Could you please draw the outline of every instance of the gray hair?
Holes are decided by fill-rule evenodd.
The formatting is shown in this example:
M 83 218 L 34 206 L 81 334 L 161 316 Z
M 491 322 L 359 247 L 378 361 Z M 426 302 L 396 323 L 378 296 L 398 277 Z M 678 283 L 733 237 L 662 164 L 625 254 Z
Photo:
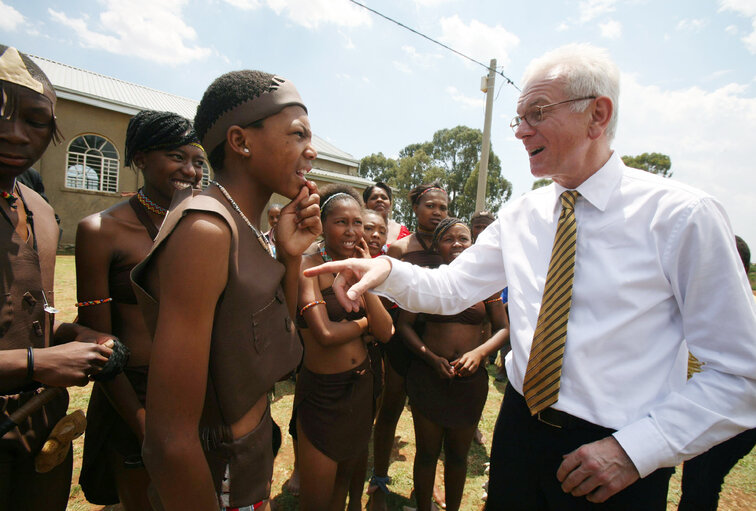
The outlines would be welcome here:
M 606 135 L 610 142 L 615 136 L 618 116 L 619 96 L 619 70 L 609 56 L 608 52 L 604 49 L 587 44 L 569 44 L 551 51 L 531 62 L 526 69 L 522 82 L 524 90 L 531 81 L 545 78 L 550 79 L 561 79 L 565 81 L 565 91 L 569 97 L 606 96 L 611 99 L 613 106 L 612 116 L 607 126 Z M 585 110 L 589 104 L 587 100 L 572 103 L 571 107 L 573 111 L 580 112 Z

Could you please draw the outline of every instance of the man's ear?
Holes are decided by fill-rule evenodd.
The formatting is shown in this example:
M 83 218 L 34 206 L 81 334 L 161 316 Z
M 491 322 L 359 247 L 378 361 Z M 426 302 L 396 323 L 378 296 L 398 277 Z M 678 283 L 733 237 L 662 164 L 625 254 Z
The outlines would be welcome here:
M 229 150 L 236 154 L 245 158 L 251 156 L 251 141 L 249 140 L 248 133 L 240 126 L 235 125 L 230 127 L 227 132 L 226 139 Z
M 609 123 L 612 117 L 614 107 L 610 98 L 606 96 L 600 96 L 595 99 L 591 111 L 591 115 L 588 132 L 590 138 L 596 139 L 606 132 Z

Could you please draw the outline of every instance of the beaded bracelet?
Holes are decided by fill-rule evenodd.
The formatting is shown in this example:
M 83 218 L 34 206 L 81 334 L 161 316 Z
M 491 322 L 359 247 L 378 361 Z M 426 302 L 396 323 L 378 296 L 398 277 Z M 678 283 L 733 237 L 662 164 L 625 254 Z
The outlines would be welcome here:
M 487 300 L 484 301 L 485 304 L 494 303 L 499 301 L 503 301 L 501 297 L 496 298 Z
M 107 297 L 109 298 L 93 300 L 77 302 L 74 307 L 82 307 L 103 304 L 112 301 L 112 297 Z
M 319 305 L 324 305 L 327 303 L 323 300 L 317 300 L 307 304 L 300 309 L 300 315 L 304 316 L 303 315 L 306 310 L 314 306 Z
M 27 349 L 27 380 L 30 381 L 33 379 L 34 369 L 34 362 L 33 347 L 29 346 Z

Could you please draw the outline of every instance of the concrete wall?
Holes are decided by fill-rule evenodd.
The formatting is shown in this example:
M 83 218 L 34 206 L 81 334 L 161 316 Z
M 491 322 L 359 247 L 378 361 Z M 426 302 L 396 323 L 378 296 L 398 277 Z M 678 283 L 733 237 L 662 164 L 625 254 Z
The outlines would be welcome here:
M 103 210 L 122 200 L 124 192 L 134 192 L 139 188 L 141 177 L 130 168 L 123 166 L 125 138 L 129 115 L 59 98 L 56 108 L 58 123 L 65 140 L 57 145 L 51 144 L 35 167 L 41 174 L 50 203 L 61 218 L 62 235 L 61 245 L 72 245 L 75 240 L 76 227 L 79 221 L 89 214 Z M 71 189 L 65 186 L 65 177 L 68 147 L 77 137 L 86 134 L 96 134 L 109 140 L 115 147 L 118 153 L 120 162 L 119 168 L 118 193 L 109 193 L 86 190 Z

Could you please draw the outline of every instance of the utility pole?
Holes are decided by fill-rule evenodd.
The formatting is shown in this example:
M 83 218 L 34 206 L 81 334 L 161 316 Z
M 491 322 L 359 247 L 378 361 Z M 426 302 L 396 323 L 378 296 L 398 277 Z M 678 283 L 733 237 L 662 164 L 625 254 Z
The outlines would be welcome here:
M 486 93 L 486 104 L 481 156 L 479 167 L 479 173 L 477 187 L 475 210 L 476 212 L 485 209 L 485 203 L 487 176 L 487 172 L 489 157 L 492 113 L 495 85 L 496 59 L 491 59 L 489 68 L 489 72 L 487 76 L 482 77 L 481 84 L 481 91 Z

